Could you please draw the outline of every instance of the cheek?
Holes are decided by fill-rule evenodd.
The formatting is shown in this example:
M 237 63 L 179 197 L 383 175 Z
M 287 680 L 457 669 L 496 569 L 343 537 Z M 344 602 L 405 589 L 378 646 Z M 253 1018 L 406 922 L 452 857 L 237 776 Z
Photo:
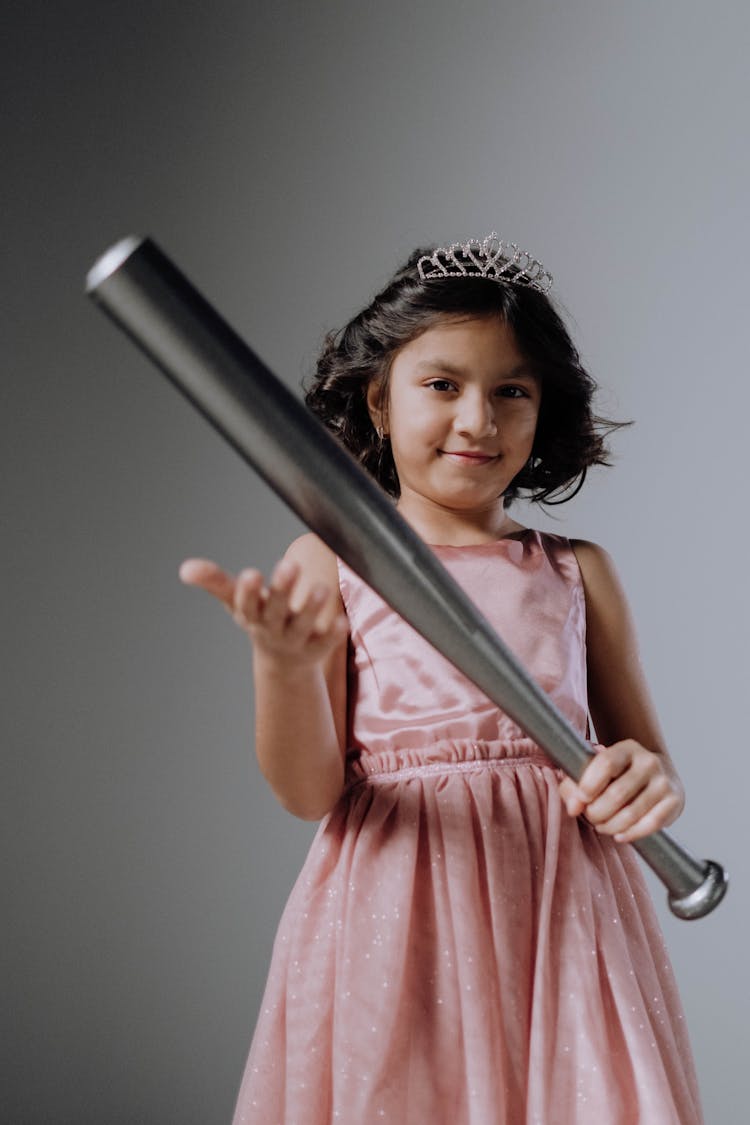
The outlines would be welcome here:
M 426 403 L 424 397 L 403 395 L 396 404 L 391 416 L 391 427 L 394 437 L 399 438 L 404 450 L 415 449 L 420 445 L 436 439 L 444 432 L 446 424 L 445 412 L 435 408 L 435 404 Z
M 512 436 L 513 440 L 524 443 L 533 439 L 537 428 L 538 412 L 536 406 L 527 402 L 523 407 L 517 407 L 513 412 L 507 411 L 498 420 L 498 426 L 501 432 L 505 430 L 508 437 Z
M 539 404 L 532 404 L 529 409 L 525 421 L 525 431 L 532 436 L 535 434 L 539 417 Z

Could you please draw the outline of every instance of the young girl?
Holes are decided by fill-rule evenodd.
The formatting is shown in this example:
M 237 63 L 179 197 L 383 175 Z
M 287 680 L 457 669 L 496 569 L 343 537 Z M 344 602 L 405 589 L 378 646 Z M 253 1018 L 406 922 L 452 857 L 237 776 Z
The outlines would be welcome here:
M 234 577 L 206 560 L 185 560 L 180 577 L 215 594 L 253 641 L 259 766 L 282 805 L 296 816 L 322 821 L 279 925 L 264 999 L 236 1109 L 236 1125 L 423 1125 L 693 1125 L 702 1121 L 692 1057 L 676 986 L 637 855 L 627 844 L 675 821 L 685 802 L 640 667 L 632 618 L 610 557 L 596 544 L 520 526 L 509 511 L 519 493 L 539 502 L 585 478 L 588 466 L 607 463 L 603 435 L 617 426 L 591 414 L 594 385 L 547 294 L 551 278 L 539 263 L 492 236 L 480 242 L 415 253 L 369 306 L 327 341 L 306 402 L 392 496 L 400 513 L 425 540 L 572 724 L 588 739 L 593 719 L 597 753 L 576 785 L 510 719 L 444 659 L 311 533 L 293 543 L 267 583 L 255 569 Z

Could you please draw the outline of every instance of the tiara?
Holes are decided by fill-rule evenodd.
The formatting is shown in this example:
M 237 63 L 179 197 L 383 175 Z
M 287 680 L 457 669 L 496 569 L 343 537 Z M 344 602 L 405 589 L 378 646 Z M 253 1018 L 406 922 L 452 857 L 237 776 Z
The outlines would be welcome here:
M 494 231 L 482 240 L 471 239 L 465 243 L 454 243 L 447 247 L 439 247 L 433 253 L 422 256 L 418 261 L 417 266 L 420 278 L 426 280 L 454 277 L 481 277 L 495 281 L 526 285 L 544 293 L 548 292 L 553 282 L 552 276 L 539 261 L 513 243 L 505 243 Z

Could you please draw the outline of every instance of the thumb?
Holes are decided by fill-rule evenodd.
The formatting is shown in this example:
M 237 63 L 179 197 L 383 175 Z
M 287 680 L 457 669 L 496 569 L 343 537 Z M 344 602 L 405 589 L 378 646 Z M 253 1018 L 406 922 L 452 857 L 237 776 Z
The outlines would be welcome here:
M 184 584 L 200 587 L 217 598 L 230 608 L 233 604 L 235 585 L 235 578 L 212 561 L 198 558 L 190 558 L 183 561 L 179 569 L 179 577 Z
M 570 777 L 566 777 L 559 782 L 559 792 L 568 812 L 572 816 L 578 816 L 583 810 L 586 804 L 574 780 Z

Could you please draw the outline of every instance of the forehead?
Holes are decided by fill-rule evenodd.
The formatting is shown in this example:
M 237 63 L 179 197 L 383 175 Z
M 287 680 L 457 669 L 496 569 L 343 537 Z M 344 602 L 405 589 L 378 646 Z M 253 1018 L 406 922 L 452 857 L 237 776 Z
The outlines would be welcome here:
M 416 373 L 431 366 L 438 368 L 500 376 L 511 373 L 533 377 L 534 373 L 519 346 L 512 328 L 500 317 L 477 318 L 445 319 L 427 329 L 401 348 L 394 357 L 393 369 Z

